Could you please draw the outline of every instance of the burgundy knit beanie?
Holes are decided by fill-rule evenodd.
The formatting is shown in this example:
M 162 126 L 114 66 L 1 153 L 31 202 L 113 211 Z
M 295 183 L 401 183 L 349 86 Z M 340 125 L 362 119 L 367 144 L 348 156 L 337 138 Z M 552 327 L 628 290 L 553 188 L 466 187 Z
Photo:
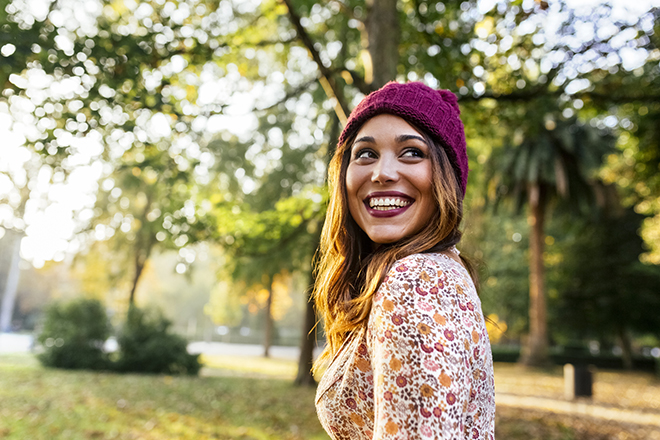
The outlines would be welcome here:
M 456 96 L 448 90 L 435 90 L 418 81 L 404 84 L 389 82 L 380 89 L 367 95 L 351 113 L 339 139 L 340 145 L 357 132 L 368 119 L 383 113 L 399 116 L 427 133 L 444 147 L 447 155 L 455 171 L 464 197 L 467 183 L 468 171 L 468 162 L 464 129 Z

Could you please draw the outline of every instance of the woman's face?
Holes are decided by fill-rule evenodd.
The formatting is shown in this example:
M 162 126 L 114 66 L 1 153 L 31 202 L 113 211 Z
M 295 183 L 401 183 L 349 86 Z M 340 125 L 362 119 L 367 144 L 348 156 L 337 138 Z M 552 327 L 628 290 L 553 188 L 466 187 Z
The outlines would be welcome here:
M 351 154 L 346 176 L 346 184 L 349 209 L 351 216 L 372 241 L 378 244 L 393 243 L 417 233 L 431 220 L 437 209 L 433 188 L 432 177 L 431 147 L 420 133 L 403 119 L 397 116 L 383 114 L 374 117 L 366 122 L 359 131 L 351 148 Z

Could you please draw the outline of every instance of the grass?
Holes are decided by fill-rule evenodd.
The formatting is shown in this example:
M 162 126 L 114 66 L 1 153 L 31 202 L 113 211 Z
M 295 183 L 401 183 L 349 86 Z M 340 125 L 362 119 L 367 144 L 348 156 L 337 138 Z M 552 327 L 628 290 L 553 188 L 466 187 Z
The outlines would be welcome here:
M 202 374 L 204 375 L 223 376 L 256 377 L 281 379 L 290 380 L 295 377 L 297 370 L 297 364 L 290 360 L 271 358 L 242 356 L 201 355 L 201 362 L 205 365 L 205 369 Z
M 295 372 L 295 361 L 233 356 L 208 356 L 203 358 L 205 365 L 202 377 L 151 376 L 43 369 L 31 355 L 1 355 L 0 360 L 0 439 L 68 439 L 207 439 L 240 440 L 257 439 L 280 440 L 315 440 L 328 439 L 317 420 L 314 408 L 314 389 L 294 388 L 290 382 Z M 654 440 L 657 427 L 618 424 L 589 418 L 560 415 L 539 411 L 500 407 L 497 412 L 496 437 L 500 440 Z M 596 374 L 594 402 L 647 411 L 658 411 L 660 407 L 660 383 L 650 375 L 604 372 Z M 561 370 L 520 370 L 514 366 L 499 364 L 496 368 L 497 391 L 559 398 L 563 390 Z
M 0 439 L 64 439 L 68 440 L 85 439 L 269 439 L 328 439 L 316 418 L 313 401 L 315 390 L 293 387 L 290 380 L 240 377 L 180 377 L 135 375 L 43 369 L 27 356 L 0 357 Z

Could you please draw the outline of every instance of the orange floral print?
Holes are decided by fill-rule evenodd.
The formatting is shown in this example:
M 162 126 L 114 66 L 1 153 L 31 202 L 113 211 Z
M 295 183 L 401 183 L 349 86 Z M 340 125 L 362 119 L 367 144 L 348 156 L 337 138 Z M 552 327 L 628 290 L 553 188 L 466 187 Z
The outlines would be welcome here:
M 427 335 L 431 332 L 431 328 L 427 324 L 423 323 L 419 323 L 417 326 L 417 329 L 421 335 Z
M 442 386 L 446 387 L 450 387 L 452 382 L 451 377 L 443 372 L 443 373 L 440 374 L 439 380 Z
M 432 387 L 427 384 L 425 384 L 420 387 L 420 392 L 423 397 L 431 397 L 434 395 L 434 391 Z

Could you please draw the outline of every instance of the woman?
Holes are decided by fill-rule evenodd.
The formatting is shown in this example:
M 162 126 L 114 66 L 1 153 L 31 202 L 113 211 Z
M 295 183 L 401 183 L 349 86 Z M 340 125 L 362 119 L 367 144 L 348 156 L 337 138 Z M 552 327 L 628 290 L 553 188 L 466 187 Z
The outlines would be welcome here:
M 462 236 L 459 230 L 468 171 L 464 131 L 456 96 L 447 90 L 436 91 L 420 83 L 399 84 L 392 82 L 366 97 L 350 115 L 329 169 L 331 197 L 322 237 L 315 300 L 324 321 L 328 345 L 314 368 L 329 364 L 317 391 L 316 405 L 320 421 L 332 439 L 494 439 L 494 385 L 490 346 L 470 266 L 454 248 Z

